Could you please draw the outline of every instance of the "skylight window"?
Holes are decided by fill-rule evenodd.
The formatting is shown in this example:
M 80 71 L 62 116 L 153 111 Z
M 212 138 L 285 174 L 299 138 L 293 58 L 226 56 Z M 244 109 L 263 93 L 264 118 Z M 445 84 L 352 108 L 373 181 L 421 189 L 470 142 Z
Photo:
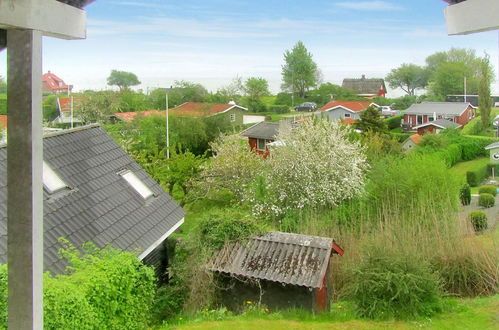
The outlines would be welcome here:
M 120 174 L 132 187 L 142 198 L 146 199 L 152 196 L 153 192 L 132 172 L 128 170 L 121 173 Z
M 67 185 L 57 174 L 47 163 L 43 162 L 43 183 L 44 187 L 48 193 L 52 194 L 60 190 L 68 187 Z

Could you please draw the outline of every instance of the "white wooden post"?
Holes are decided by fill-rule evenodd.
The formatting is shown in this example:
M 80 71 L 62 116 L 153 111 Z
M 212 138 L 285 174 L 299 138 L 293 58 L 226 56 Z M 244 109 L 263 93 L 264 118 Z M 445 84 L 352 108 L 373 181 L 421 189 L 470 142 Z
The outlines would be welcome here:
M 7 156 L 8 196 L 8 276 L 9 280 L 8 297 L 8 319 L 9 329 L 43 329 L 43 296 L 42 283 L 43 261 L 43 202 L 42 179 L 43 146 L 42 139 L 42 90 L 41 86 L 42 66 L 42 33 L 38 31 L 12 29 L 7 31 L 8 63 L 8 135 Z

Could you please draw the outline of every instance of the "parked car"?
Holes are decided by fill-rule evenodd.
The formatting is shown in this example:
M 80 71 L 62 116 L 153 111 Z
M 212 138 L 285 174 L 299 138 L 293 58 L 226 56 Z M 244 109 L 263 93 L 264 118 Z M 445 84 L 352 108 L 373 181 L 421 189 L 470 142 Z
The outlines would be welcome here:
M 316 110 L 317 108 L 317 104 L 313 102 L 305 102 L 301 104 L 294 107 L 295 110 L 298 111 L 306 111 L 311 112 Z
M 400 111 L 391 109 L 391 106 L 382 106 L 380 107 L 382 114 L 385 118 L 395 116 L 400 114 Z

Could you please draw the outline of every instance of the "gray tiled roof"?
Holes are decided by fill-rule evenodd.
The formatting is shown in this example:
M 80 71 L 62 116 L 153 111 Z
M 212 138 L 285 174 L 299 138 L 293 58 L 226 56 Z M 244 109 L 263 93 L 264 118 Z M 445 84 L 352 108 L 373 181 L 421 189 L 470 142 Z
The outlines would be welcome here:
M 267 122 L 263 121 L 241 132 L 241 135 L 246 137 L 257 138 L 263 139 L 274 140 L 276 135 L 278 134 L 279 127 L 279 123 Z
M 185 213 L 171 198 L 104 130 L 97 126 L 90 126 L 51 134 L 44 137 L 44 159 L 71 189 L 63 193 L 59 192 L 51 195 L 44 191 L 44 268 L 54 273 L 62 273 L 66 264 L 56 256 L 60 247 L 57 238 L 64 237 L 76 245 L 91 241 L 102 248 L 108 243 L 117 248 L 128 251 L 145 250 L 151 246 L 166 233 L 179 224 Z M 3 147 L 0 152 L 0 262 L 6 263 L 6 225 L 7 221 L 6 206 L 7 183 L 6 164 L 7 149 Z M 117 173 L 124 169 L 129 169 L 151 189 L 155 195 L 146 201 Z
M 414 127 L 416 129 L 418 128 L 432 125 L 437 126 L 443 128 L 458 128 L 462 126 L 449 120 L 445 119 L 439 119 L 434 121 L 433 121 L 422 124 Z
M 458 116 L 462 114 L 471 104 L 470 103 L 452 102 L 423 102 L 419 104 L 413 104 L 406 110 L 401 113 L 406 114 L 427 114 L 431 115 L 435 113 L 437 114 Z
M 244 243 L 235 243 L 225 247 L 208 263 L 208 269 L 214 271 L 242 277 L 267 280 L 277 282 L 314 288 L 322 288 L 322 281 L 328 266 L 333 244 L 333 240 L 329 238 L 288 233 L 276 232 L 271 232 L 263 236 L 251 238 Z
M 359 79 L 347 78 L 343 79 L 342 88 L 351 89 L 357 91 L 358 94 L 365 95 L 377 95 L 381 88 L 386 91 L 386 87 L 383 79 L 379 78 L 366 78 L 364 77 Z

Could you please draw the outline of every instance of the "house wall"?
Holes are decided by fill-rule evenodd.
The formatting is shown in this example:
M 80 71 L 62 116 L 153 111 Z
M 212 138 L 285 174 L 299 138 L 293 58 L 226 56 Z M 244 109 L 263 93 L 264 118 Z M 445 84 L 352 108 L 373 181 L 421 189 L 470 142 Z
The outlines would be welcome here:
M 457 117 L 456 122 L 457 123 L 463 126 L 467 124 L 470 120 L 476 117 L 476 109 L 475 109 L 470 106 L 469 106 L 464 113 L 460 115 L 462 116 Z
M 459 116 L 444 116 L 436 112 L 437 119 L 436 117 L 434 120 L 452 117 L 454 122 L 459 124 L 463 126 L 467 124 L 470 120 L 476 117 L 476 111 L 477 110 L 470 106 Z M 418 125 L 417 120 L 418 115 L 412 114 L 405 114 L 403 121 L 404 123 L 411 122 L 411 128 Z M 423 115 L 423 122 L 421 123 L 426 123 L 430 121 L 429 118 L 434 116 L 432 115 Z
M 403 150 L 405 151 L 409 151 L 413 149 L 417 146 L 412 139 L 408 138 L 407 140 L 403 142 L 402 147 Z
M 489 155 L 491 164 L 499 164 L 499 159 L 496 160 L 493 156 L 495 155 L 493 154 L 499 154 L 499 148 L 495 148 L 497 149 L 490 149 L 489 151 Z M 499 174 L 499 173 L 496 173 L 496 177 Z
M 232 125 L 237 126 L 243 125 L 244 121 L 244 114 L 248 112 L 238 108 L 234 108 L 222 114 L 223 115 L 228 118 Z M 230 118 L 231 114 L 235 114 L 236 117 L 234 122 L 230 121 Z
M 165 277 L 168 266 L 167 241 L 166 239 L 165 241 L 148 254 L 147 256 L 142 259 L 143 263 L 149 266 L 153 266 L 155 270 L 155 274 L 157 279 L 162 283 L 168 281 Z
M 263 155 L 264 158 L 267 158 L 269 154 L 269 150 L 267 146 L 265 147 L 265 151 L 261 150 L 258 149 L 258 139 L 249 137 L 248 140 L 250 146 L 250 150 L 255 152 L 261 155 Z M 268 140 L 268 139 L 264 142 L 267 143 L 274 142 L 274 140 Z
M 357 112 L 353 113 L 342 108 L 337 108 L 333 110 L 324 111 L 317 114 L 318 118 L 327 118 L 330 120 L 339 120 L 346 119 L 345 114 L 350 114 L 350 118 L 355 120 L 359 120 L 360 118 L 360 112 Z
M 417 133 L 420 135 L 423 135 L 429 133 L 438 133 L 437 128 L 434 126 L 431 125 L 429 126 L 422 127 L 417 129 Z

